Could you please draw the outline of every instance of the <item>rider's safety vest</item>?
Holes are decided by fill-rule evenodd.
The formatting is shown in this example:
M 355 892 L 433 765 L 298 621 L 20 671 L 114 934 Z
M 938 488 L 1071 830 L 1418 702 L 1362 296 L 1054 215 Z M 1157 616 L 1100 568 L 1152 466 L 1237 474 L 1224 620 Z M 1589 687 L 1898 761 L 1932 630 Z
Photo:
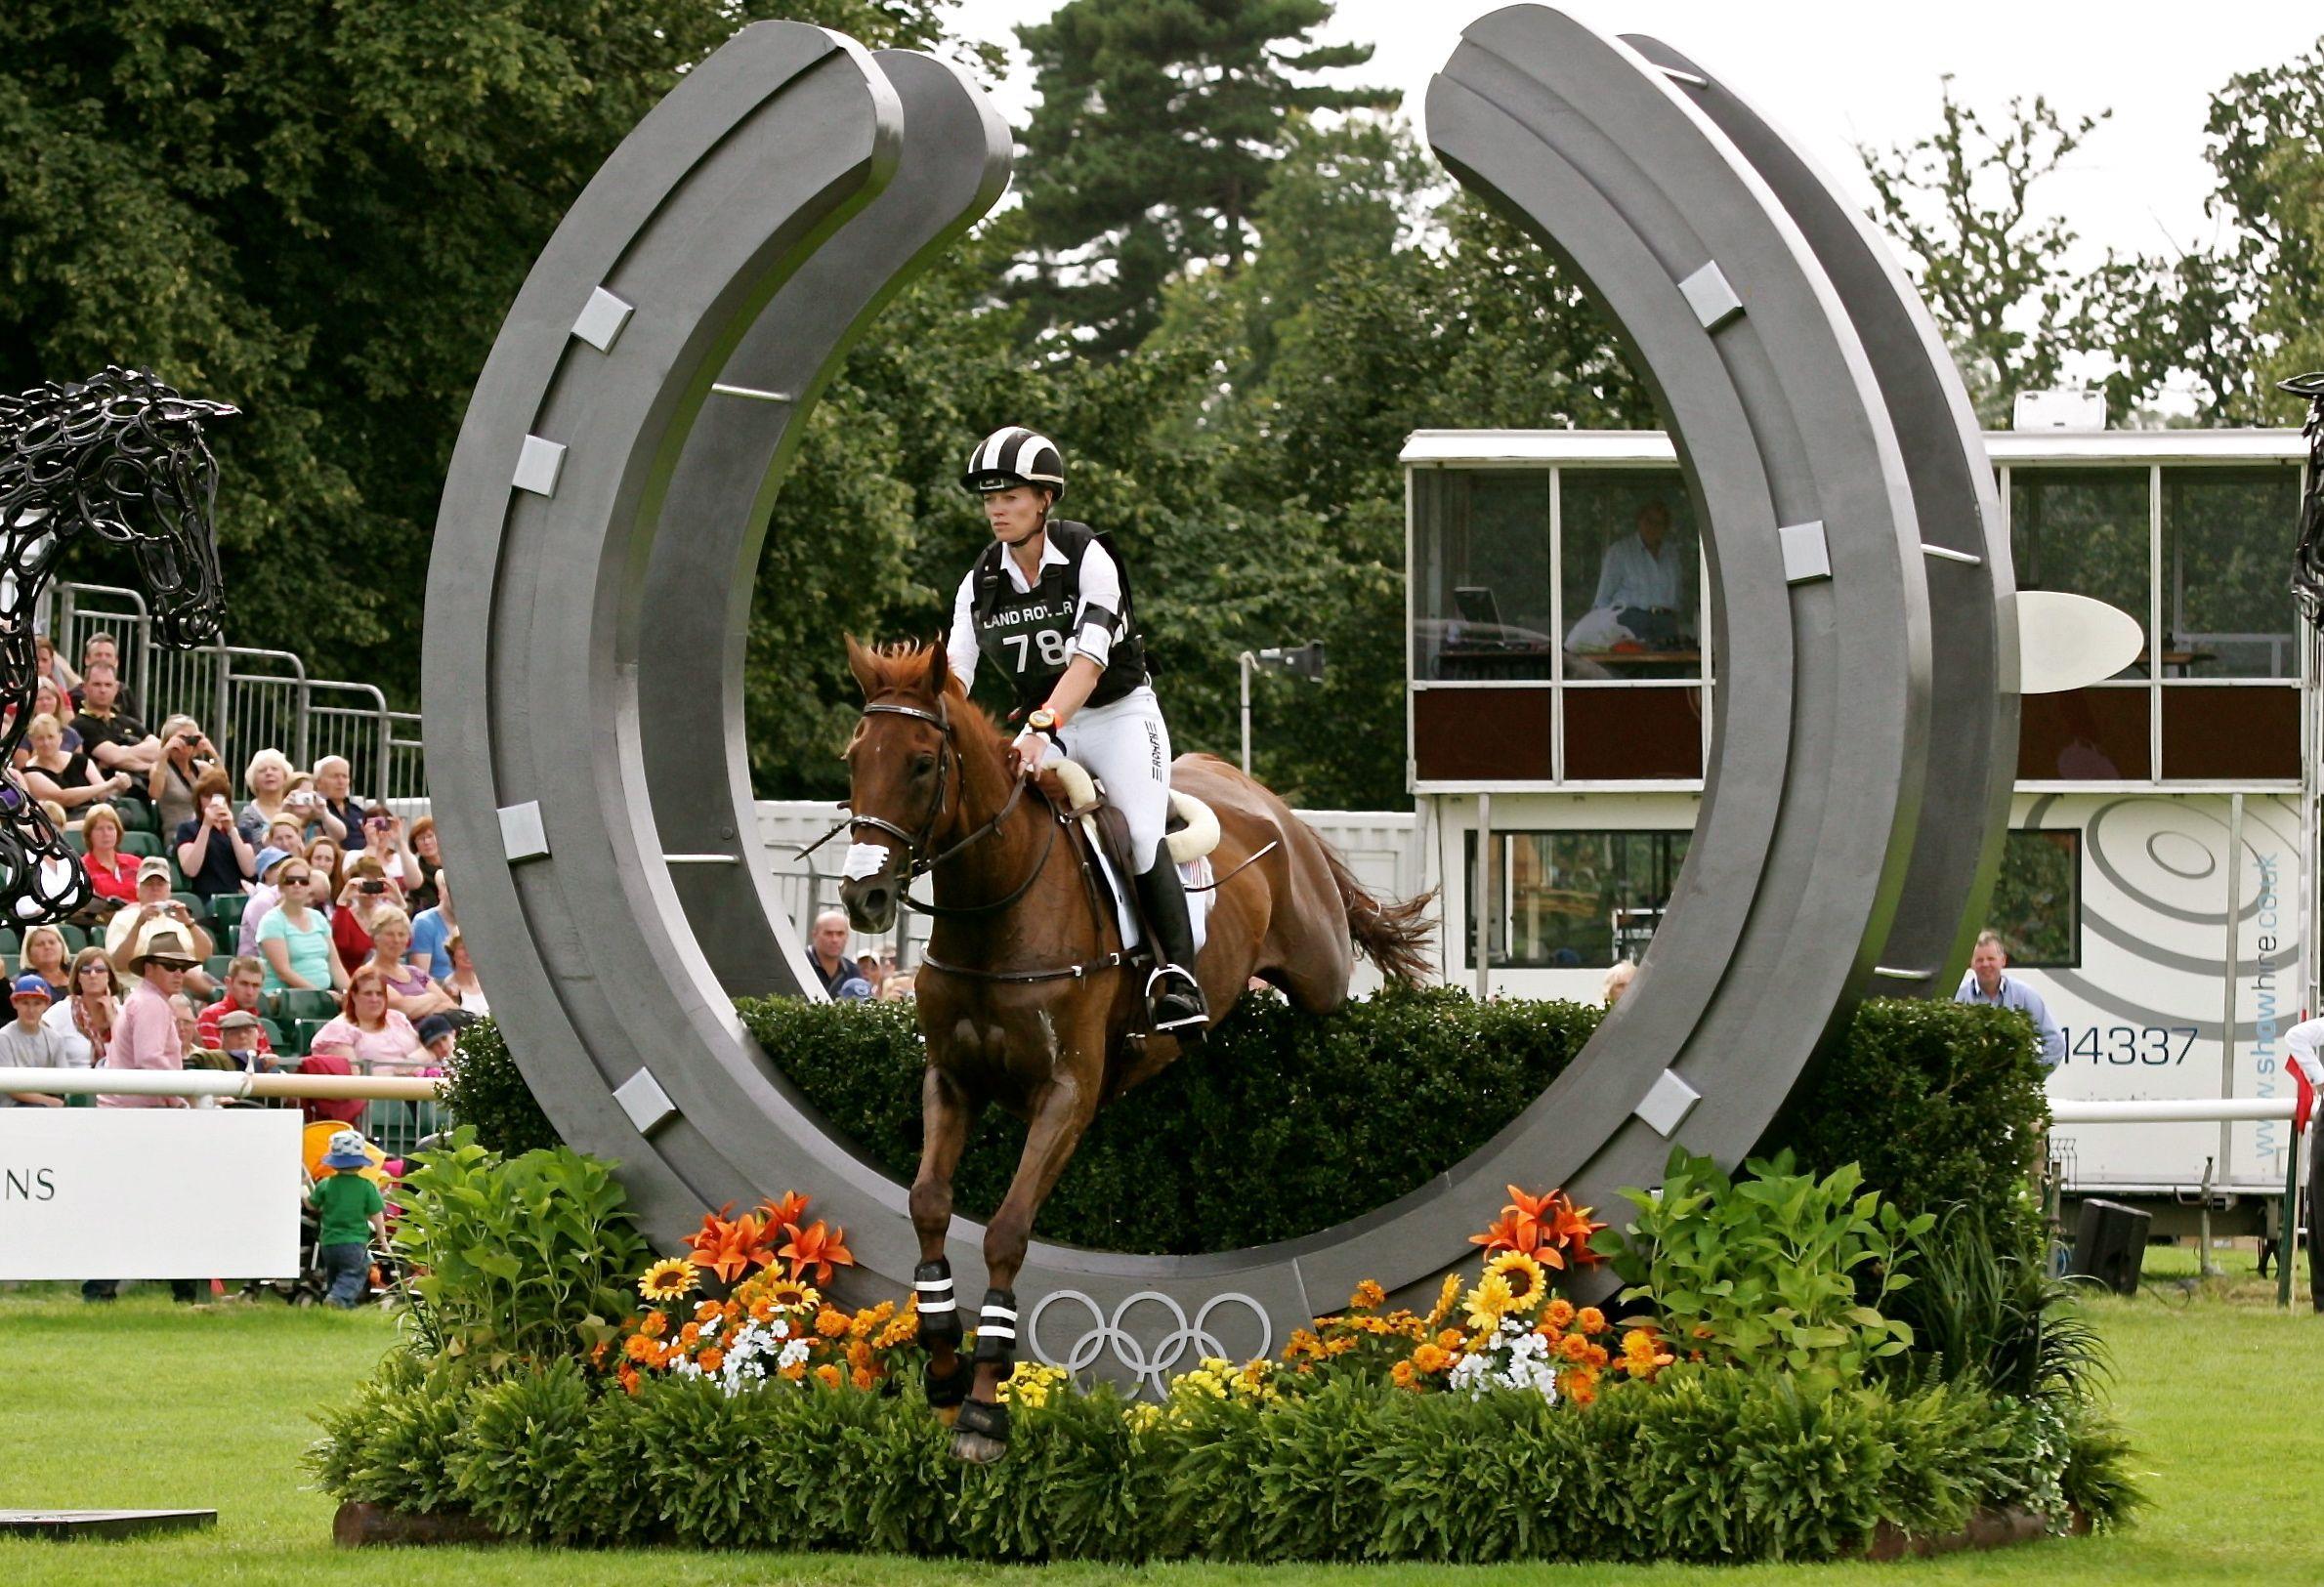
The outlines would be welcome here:
M 1020 708 L 1036 708 L 1046 699 L 1071 659 L 1080 601 L 1080 572 L 1083 556 L 1092 543 L 1103 546 L 1120 574 L 1122 610 L 1107 614 L 1094 607 L 1087 615 L 1107 627 L 1110 639 L 1109 662 L 1087 703 L 1104 706 L 1150 681 L 1144 646 L 1132 613 L 1128 572 L 1109 536 L 1073 521 L 1053 521 L 1046 525 L 1047 540 L 1066 560 L 1045 567 L 1030 591 L 1019 595 L 1002 562 L 1007 549 L 996 540 L 983 551 L 971 572 L 972 615 L 979 654 L 1008 678 Z

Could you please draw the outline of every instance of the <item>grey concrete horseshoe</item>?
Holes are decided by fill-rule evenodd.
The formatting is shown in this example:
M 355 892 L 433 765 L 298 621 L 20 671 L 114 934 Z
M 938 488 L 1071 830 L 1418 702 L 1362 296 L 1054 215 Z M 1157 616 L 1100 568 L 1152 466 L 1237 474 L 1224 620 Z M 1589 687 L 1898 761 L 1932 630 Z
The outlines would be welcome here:
M 670 1245 L 709 1207 L 802 1189 L 849 1232 L 860 1294 L 900 1294 L 916 1255 L 902 1188 L 837 1142 L 740 1030 L 730 995 L 795 985 L 798 939 L 753 875 L 739 676 L 749 569 L 807 406 L 888 294 L 993 201 L 1006 168 L 1006 130 L 949 68 L 786 22 L 747 28 L 680 82 L 593 180 L 527 280 L 478 385 L 447 482 L 430 581 L 424 705 L 438 815 L 462 865 L 458 903 L 513 1052 L 558 1128 L 577 1147 L 615 1157 L 655 1239 Z M 1070 1290 L 1106 1317 L 1148 1291 L 1189 1316 L 1232 1291 L 1280 1338 L 1369 1277 L 1412 1289 L 1460 1259 L 1510 1183 L 1571 1186 L 1586 1200 L 1652 1178 L 1673 1137 L 1729 1158 L 1749 1148 L 1813 1048 L 1870 981 L 1908 889 L 1926 757 L 1931 625 L 1911 478 L 1875 367 L 1824 265 L 1736 145 L 1638 54 L 1534 7 L 1476 22 L 1429 96 L 1430 139 L 1463 182 L 1511 205 L 1601 293 L 1669 412 L 1718 578 L 1712 632 L 1729 663 L 1700 835 L 1637 989 L 1555 1086 L 1472 1158 L 1396 1203 L 1311 1236 L 1263 1248 L 1171 1259 L 1035 1246 L 1018 1284 L 1030 1298 Z M 981 1231 L 956 1223 L 949 1254 L 973 1289 Z
M 1941 332 L 1877 232 L 1825 173 L 1779 133 L 1749 102 L 1685 55 L 1650 37 L 1624 34 L 1624 40 L 1671 78 L 1732 142 L 1776 195 L 1829 274 L 1869 355 L 1903 454 L 1923 536 L 1932 625 L 1928 764 L 1944 772 L 1928 783 L 1902 896 L 1876 969 L 1874 990 L 1883 995 L 1950 997 L 1963 974 L 1998 871 L 2013 788 L 2019 714 L 2013 575 L 2008 538 L 1981 431 Z

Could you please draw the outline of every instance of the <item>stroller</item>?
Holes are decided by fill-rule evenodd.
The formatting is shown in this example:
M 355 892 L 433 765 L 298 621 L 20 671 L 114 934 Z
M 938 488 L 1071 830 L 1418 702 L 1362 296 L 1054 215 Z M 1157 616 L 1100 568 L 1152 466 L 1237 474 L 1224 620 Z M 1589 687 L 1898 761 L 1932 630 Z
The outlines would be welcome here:
M 274 1294 L 293 1306 L 310 1306 L 321 1303 L 329 1286 L 319 1256 L 319 1212 L 301 1195 L 299 1274 L 290 1280 L 257 1280 L 244 1293 Z M 391 1238 L 384 1246 L 376 1243 L 369 1248 L 370 1270 L 366 1297 L 386 1310 L 404 1298 L 412 1272 L 397 1252 Z M 327 1118 L 310 1122 L 302 1133 L 303 1186 L 310 1188 L 317 1176 L 333 1136 L 350 1127 L 341 1121 Z M 391 1233 L 399 1212 L 392 1191 L 402 1166 L 366 1140 L 365 1149 L 374 1166 L 360 1172 L 374 1180 L 387 1199 L 387 1216 Z

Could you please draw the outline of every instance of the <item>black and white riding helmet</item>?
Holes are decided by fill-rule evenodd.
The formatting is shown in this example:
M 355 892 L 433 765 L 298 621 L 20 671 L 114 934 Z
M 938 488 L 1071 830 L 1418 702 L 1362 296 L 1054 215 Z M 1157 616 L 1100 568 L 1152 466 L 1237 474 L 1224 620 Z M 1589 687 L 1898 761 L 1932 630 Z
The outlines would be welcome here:
M 1061 499 L 1066 489 L 1062 454 L 1052 440 L 1027 428 L 1012 425 L 993 433 L 975 448 L 961 481 L 966 489 L 980 494 L 1024 485 L 1046 485 Z

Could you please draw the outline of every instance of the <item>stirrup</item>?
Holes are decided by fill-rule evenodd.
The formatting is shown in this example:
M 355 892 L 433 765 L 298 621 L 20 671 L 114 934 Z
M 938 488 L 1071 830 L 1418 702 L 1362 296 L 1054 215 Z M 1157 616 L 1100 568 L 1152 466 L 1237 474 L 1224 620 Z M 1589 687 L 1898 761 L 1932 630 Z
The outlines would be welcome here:
M 1207 1008 L 1199 981 L 1187 970 L 1176 964 L 1162 963 L 1150 973 L 1146 992 L 1151 1024 L 1157 1032 L 1177 1030 L 1190 1025 L 1204 1026 L 1207 1023 Z

